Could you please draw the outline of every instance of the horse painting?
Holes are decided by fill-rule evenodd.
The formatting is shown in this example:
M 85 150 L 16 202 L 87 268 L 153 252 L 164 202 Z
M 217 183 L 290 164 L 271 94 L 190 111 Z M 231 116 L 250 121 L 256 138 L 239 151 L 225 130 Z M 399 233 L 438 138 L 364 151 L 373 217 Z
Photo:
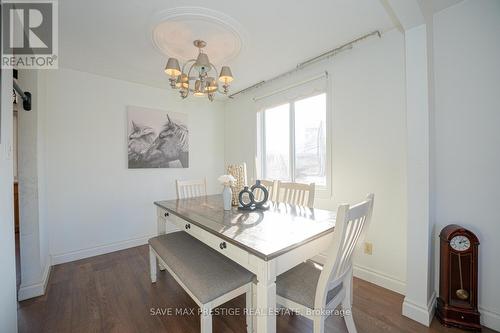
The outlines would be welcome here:
M 129 107 L 129 114 L 128 153 L 128 164 L 129 168 L 169 168 L 178 167 L 187 168 L 189 165 L 189 132 L 187 126 L 179 119 L 186 116 L 182 114 L 172 114 L 172 118 L 163 112 L 161 118 L 158 118 L 158 113 L 154 115 L 150 113 L 145 115 L 144 112 L 151 112 L 151 110 L 137 110 L 137 108 Z

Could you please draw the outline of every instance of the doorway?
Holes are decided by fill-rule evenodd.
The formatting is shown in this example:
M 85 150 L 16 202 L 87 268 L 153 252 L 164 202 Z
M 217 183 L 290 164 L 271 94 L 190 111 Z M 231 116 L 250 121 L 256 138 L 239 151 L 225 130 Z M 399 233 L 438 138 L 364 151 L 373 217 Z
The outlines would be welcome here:
M 16 282 L 16 286 L 18 292 L 21 282 L 20 263 L 20 244 L 19 221 L 20 220 L 19 213 L 19 192 L 18 169 L 18 108 L 17 95 L 14 95 L 13 102 L 13 158 L 13 164 L 14 180 L 13 184 L 14 218 L 15 242 Z

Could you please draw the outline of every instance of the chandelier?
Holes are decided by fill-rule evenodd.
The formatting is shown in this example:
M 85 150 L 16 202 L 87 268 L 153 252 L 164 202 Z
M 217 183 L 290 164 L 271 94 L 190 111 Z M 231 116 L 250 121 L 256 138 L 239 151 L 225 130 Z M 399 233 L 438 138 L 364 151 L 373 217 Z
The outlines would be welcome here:
M 218 92 L 227 95 L 230 82 L 234 80 L 229 66 L 222 66 L 218 79 L 216 79 L 218 72 L 216 68 L 209 60 L 208 55 L 201 50 L 206 46 L 206 42 L 202 40 L 195 40 L 193 44 L 199 51 L 197 58 L 188 60 L 183 66 L 181 72 L 178 59 L 174 58 L 169 58 L 164 72 L 169 76 L 170 85 L 172 89 L 178 89 L 183 100 L 188 97 L 190 93 L 195 96 L 203 97 L 207 96 L 210 101 L 213 101 L 215 92 Z M 222 83 L 222 91 L 220 90 L 218 81 Z M 186 73 L 186 66 L 190 69 Z

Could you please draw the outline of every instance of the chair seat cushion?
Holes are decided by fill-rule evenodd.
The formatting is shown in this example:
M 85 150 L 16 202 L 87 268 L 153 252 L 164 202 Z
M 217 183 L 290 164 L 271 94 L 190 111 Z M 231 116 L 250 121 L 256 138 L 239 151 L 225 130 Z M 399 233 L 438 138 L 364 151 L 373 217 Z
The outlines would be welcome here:
M 149 243 L 154 250 L 162 259 L 165 263 L 179 278 L 182 282 L 189 290 L 201 303 L 205 304 L 223 295 L 252 281 L 254 274 L 224 256 L 185 232 L 177 232 L 158 236 L 150 239 Z
M 314 310 L 315 294 L 320 275 L 322 270 L 320 265 L 307 261 L 293 268 L 278 276 L 276 282 L 276 289 L 277 295 Z M 328 292 L 327 297 L 327 304 L 342 290 L 342 283 L 336 287 Z

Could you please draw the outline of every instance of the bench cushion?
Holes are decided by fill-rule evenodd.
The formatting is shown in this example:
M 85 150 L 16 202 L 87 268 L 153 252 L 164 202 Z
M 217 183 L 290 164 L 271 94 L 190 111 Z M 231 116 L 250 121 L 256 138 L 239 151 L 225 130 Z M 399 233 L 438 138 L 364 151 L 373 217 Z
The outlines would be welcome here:
M 310 261 L 307 261 L 293 268 L 278 276 L 276 282 L 276 289 L 277 295 L 314 310 L 315 294 L 320 275 L 322 270 L 320 266 Z M 342 283 L 340 285 L 329 291 L 327 295 L 327 304 L 339 293 L 342 288 Z
M 223 295 L 248 283 L 253 280 L 254 274 L 234 262 L 183 231 L 161 235 L 150 239 L 149 243 L 155 251 L 162 259 L 169 268 L 177 275 L 182 282 L 189 290 L 201 303 L 205 304 Z

